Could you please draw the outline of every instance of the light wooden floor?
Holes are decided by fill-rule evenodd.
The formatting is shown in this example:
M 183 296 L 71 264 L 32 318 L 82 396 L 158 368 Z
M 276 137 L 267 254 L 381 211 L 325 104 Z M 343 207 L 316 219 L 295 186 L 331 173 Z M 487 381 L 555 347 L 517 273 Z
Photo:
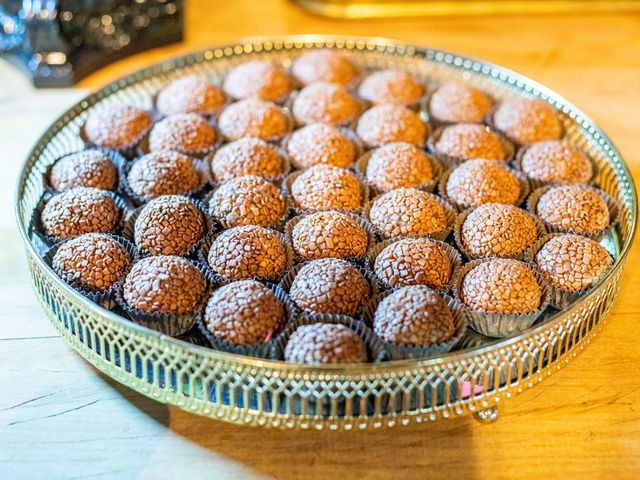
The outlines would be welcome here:
M 137 395 L 96 372 L 59 339 L 40 312 L 31 291 L 12 212 L 13 190 L 21 163 L 36 138 L 56 116 L 85 93 L 80 90 L 34 91 L 16 69 L 0 60 L 0 412 L 0 479 L 161 478 L 321 478 L 468 478 L 640 478 L 640 349 L 638 345 L 640 248 L 633 249 L 624 277 L 622 292 L 605 330 L 581 356 L 546 382 L 504 405 L 499 423 L 483 427 L 467 417 L 426 426 L 367 433 L 296 433 L 235 427 L 193 416 Z M 636 178 L 640 180 L 640 15 L 577 16 L 571 15 L 515 17 L 385 20 L 350 22 L 325 19 L 304 14 L 284 1 L 253 2 L 240 0 L 228 3 L 190 0 L 187 41 L 180 45 L 141 54 L 104 69 L 81 83 L 83 88 L 95 88 L 134 69 L 174 55 L 256 34 L 329 33 L 388 36 L 484 58 L 530 76 L 567 97 L 594 118 L 613 139 L 627 159 Z

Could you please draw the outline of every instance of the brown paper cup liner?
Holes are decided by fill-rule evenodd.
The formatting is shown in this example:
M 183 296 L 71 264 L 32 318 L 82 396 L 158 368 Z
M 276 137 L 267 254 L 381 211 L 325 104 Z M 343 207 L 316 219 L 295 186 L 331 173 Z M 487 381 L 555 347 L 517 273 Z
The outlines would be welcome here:
M 464 222 L 470 213 L 478 207 L 465 209 L 459 216 L 458 216 L 453 230 L 455 243 L 466 259 L 471 260 L 494 257 L 497 258 L 507 258 L 519 260 L 523 260 L 526 252 L 530 245 L 526 249 L 521 252 L 513 253 L 504 253 L 499 255 L 495 254 L 475 255 L 469 251 L 462 240 L 461 229 Z M 539 238 L 547 234 L 547 231 L 545 226 L 537 217 L 526 210 L 523 210 L 531 219 L 534 222 L 537 234 L 534 242 Z
M 514 145 L 515 150 L 524 145 L 515 140 L 508 137 L 506 133 L 502 131 L 495 126 L 494 118 L 494 114 L 499 105 L 499 102 L 496 102 L 491 110 L 487 114 L 484 122 L 494 130 L 499 133 L 506 138 Z M 563 123 L 559 119 L 561 128 L 561 132 L 560 139 L 564 138 L 566 134 L 566 130 Z
M 215 231 L 214 220 L 207 214 L 207 209 L 201 201 L 185 196 L 184 198 L 194 204 L 198 209 L 202 215 L 205 225 L 205 231 L 201 239 L 196 242 L 189 250 L 179 255 L 180 256 L 187 257 L 195 259 L 197 256 L 197 251 L 204 240 Z M 135 243 L 135 225 L 138 218 L 145 206 L 141 206 L 132 212 L 127 219 L 122 230 L 122 235 L 130 241 Z M 151 255 L 151 253 L 139 246 L 140 256 L 143 258 Z M 172 255 L 178 255 L 176 252 Z
M 531 269 L 542 291 L 541 300 L 539 308 L 531 312 L 522 314 L 512 313 L 497 313 L 473 310 L 466 306 L 462 300 L 460 294 L 461 283 L 467 273 L 472 269 L 480 264 L 492 259 L 480 259 L 469 262 L 458 269 L 453 280 L 452 292 L 455 299 L 459 301 L 461 308 L 465 313 L 470 327 L 477 332 L 490 337 L 504 338 L 522 332 L 530 327 L 543 313 L 549 304 L 551 297 L 551 291 L 543 274 L 536 269 Z
M 51 200 L 54 196 L 52 193 L 44 192 L 32 214 L 31 223 L 34 233 L 48 246 L 52 246 L 59 242 L 79 236 L 77 235 L 62 239 L 54 236 L 48 235 L 42 223 L 41 218 L 43 210 L 47 202 Z M 123 228 L 130 211 L 130 207 L 122 197 L 111 191 L 105 191 L 113 198 L 120 212 L 120 216 L 114 230 L 110 232 L 86 232 L 89 233 L 98 233 L 119 234 Z
M 104 154 L 111 162 L 115 166 L 117 173 L 117 183 L 111 191 L 117 191 L 120 181 L 120 177 L 122 166 L 128 161 L 121 154 L 114 150 L 96 147 L 94 148 L 86 149 L 68 153 L 58 158 L 46 168 L 43 178 L 44 186 L 46 192 L 53 194 L 62 192 L 55 189 L 50 182 L 50 175 L 52 167 L 60 160 L 69 156 L 80 153 L 87 150 L 96 150 Z
M 373 205 L 378 198 L 385 194 L 379 194 L 366 203 L 364 207 L 364 217 L 373 227 L 378 236 L 384 239 L 395 238 L 412 238 L 427 237 L 442 241 L 446 240 L 452 230 L 459 212 L 447 201 L 435 194 L 427 192 L 444 210 L 446 217 L 446 227 L 442 230 L 422 235 L 388 235 L 380 226 L 376 225 L 371 221 L 370 212 Z
M 360 177 L 356 174 L 360 187 L 361 201 L 361 206 L 357 209 L 353 210 L 349 210 L 330 208 L 319 210 L 311 210 L 305 209 L 299 206 L 291 193 L 291 186 L 298 176 L 304 171 L 298 170 L 290 173 L 283 181 L 283 190 L 289 202 L 288 202 L 294 215 L 298 215 L 308 213 L 314 213 L 321 211 L 333 210 L 345 213 L 349 213 L 362 214 L 364 204 L 368 201 L 370 193 L 369 192 L 369 187 L 364 183 Z
M 294 122 L 294 129 L 300 128 L 313 123 L 330 123 L 337 127 L 353 128 L 357 120 L 367 107 L 367 103 L 354 95 L 354 98 L 357 104 L 357 109 L 353 118 L 339 123 L 323 122 L 305 122 L 295 117 L 294 110 L 294 104 L 301 91 L 297 90 L 293 90 L 289 96 L 285 104 L 286 109 L 290 112 Z
M 342 213 L 345 215 L 355 221 L 367 234 L 367 246 L 364 254 L 360 256 L 344 257 L 336 257 L 330 256 L 311 258 L 307 258 L 301 255 L 296 251 L 293 240 L 293 231 L 296 225 L 304 218 L 314 214 L 305 214 L 294 217 L 287 222 L 284 227 L 284 232 L 288 241 L 291 246 L 294 253 L 294 262 L 301 262 L 323 258 L 340 258 L 360 263 L 364 262 L 366 256 L 366 252 L 372 245 L 376 243 L 376 237 L 374 228 L 367 220 L 353 213 Z
M 285 323 L 275 332 L 270 340 L 254 344 L 235 344 L 216 337 L 208 330 L 204 318 L 204 314 L 207 302 L 206 300 L 197 313 L 196 318 L 196 323 L 197 327 L 213 349 L 241 355 L 262 358 L 278 359 L 278 355 L 277 351 L 279 338 L 287 327 L 294 322 L 297 316 L 297 309 L 286 293 L 277 285 L 265 282 L 261 282 L 271 289 L 279 300 L 283 303 L 286 313 Z M 208 294 L 207 299 L 212 295 Z
M 438 187 L 438 194 L 452 205 L 459 211 L 463 211 L 472 206 L 458 203 L 448 196 L 447 191 L 447 184 L 451 174 L 456 167 L 450 167 L 442 173 L 439 180 Z M 505 166 L 508 170 L 515 175 L 519 182 L 520 188 L 520 194 L 514 205 L 520 207 L 525 201 L 530 192 L 530 186 L 529 181 L 523 173 L 508 167 L 506 163 Z
M 381 286 L 386 289 L 396 290 L 403 287 L 413 285 L 424 285 L 432 289 L 436 292 L 442 295 L 446 294 L 450 289 L 456 272 L 462 264 L 462 259 L 460 253 L 452 246 L 447 243 L 426 237 L 429 241 L 439 246 L 446 252 L 451 268 L 449 279 L 446 285 L 440 288 L 435 288 L 425 283 L 415 283 L 391 286 L 386 280 L 379 277 L 375 271 L 375 262 L 379 254 L 387 247 L 406 238 L 394 238 L 378 243 L 370 248 L 367 254 L 366 267 L 376 279 Z
M 454 156 L 437 151 L 436 145 L 442 133 L 444 127 L 436 129 L 427 141 L 427 151 L 431 153 L 434 157 L 443 163 L 446 167 L 454 167 L 471 159 Z M 514 144 L 492 127 L 488 126 L 498 137 L 502 145 L 505 156 L 504 158 L 497 161 L 502 161 L 508 164 L 513 159 L 515 152 Z
M 114 151 L 128 160 L 130 160 L 137 156 L 138 147 L 142 139 L 146 137 L 157 120 L 153 112 L 149 112 L 152 116 L 152 121 L 149 127 L 145 130 L 133 141 L 128 145 L 124 147 L 116 149 L 108 148 L 106 149 Z M 80 138 L 87 148 L 95 148 L 102 149 L 107 147 L 105 147 L 95 144 L 88 139 L 85 130 L 85 126 L 84 124 L 80 126 L 79 133 Z
M 457 121 L 459 122 L 446 121 L 439 118 L 432 113 L 430 104 L 431 98 L 438 89 L 432 89 L 426 97 L 422 106 L 423 109 L 429 117 L 430 120 L 436 129 L 440 129 L 442 128 L 460 123 L 480 123 L 478 124 L 486 123 L 486 117 L 478 121 Z M 497 103 L 494 98 L 493 98 L 485 92 L 483 92 L 486 96 L 490 98 L 493 104 Z
M 380 286 L 372 273 L 366 268 L 350 260 L 344 260 L 346 261 L 354 266 L 365 278 L 369 284 L 369 298 L 371 298 L 377 294 L 380 290 Z M 306 265 L 314 261 L 314 260 L 299 263 L 289 269 L 282 278 L 280 285 L 288 295 L 294 280 L 299 271 Z M 341 314 L 326 314 L 332 316 L 336 315 L 355 318 L 359 317 L 366 305 L 366 303 L 355 312 L 351 312 L 351 315 Z M 299 311 L 308 315 L 320 315 L 315 312 L 308 311 L 301 307 L 296 305 Z
M 531 145 L 523 146 L 519 148 L 512 163 L 515 169 L 527 178 L 531 189 L 533 191 L 539 188 L 549 185 L 559 185 L 566 184 L 568 183 L 560 182 L 546 181 L 533 178 L 527 175 L 522 168 L 522 160 L 525 153 Z M 588 159 L 592 167 L 592 177 L 585 183 L 593 186 L 597 186 L 596 183 L 600 173 L 598 166 L 586 152 L 580 150 L 583 155 Z
M 281 335 L 278 336 L 275 350 L 277 358 L 283 360 L 286 346 L 290 337 L 300 326 L 318 323 L 339 324 L 344 325 L 358 334 L 365 344 L 367 352 L 368 362 L 379 362 L 387 359 L 387 353 L 385 352 L 383 343 L 380 338 L 375 335 L 374 332 L 361 321 L 351 317 L 342 315 L 309 313 L 310 312 L 301 312 L 298 317 L 285 328 Z
M 347 138 L 351 141 L 355 148 L 354 164 L 357 159 L 363 154 L 364 147 L 358 136 L 350 129 L 345 127 L 337 126 L 336 128 Z M 293 133 L 293 131 L 284 137 L 281 142 L 282 147 L 286 153 L 291 163 L 292 167 L 299 170 L 303 170 L 309 168 L 301 165 L 293 159 L 289 153 L 288 146 L 290 140 Z M 349 166 L 343 168 L 350 168 L 353 164 Z
M 386 341 L 380 338 L 389 359 L 391 360 L 424 358 L 443 354 L 452 350 L 460 341 L 465 334 L 467 329 L 467 323 L 466 316 L 460 308 L 459 302 L 452 298 L 444 295 L 443 298 L 451 312 L 454 320 L 455 330 L 453 336 L 449 339 L 439 343 L 426 345 L 399 344 Z M 366 325 L 373 325 L 376 311 L 379 304 L 382 300 L 392 294 L 395 291 L 386 291 L 377 295 L 372 299 L 363 312 L 362 319 Z
M 241 280 L 254 280 L 264 282 L 279 282 L 287 272 L 292 268 L 293 262 L 293 251 L 284 234 L 273 229 L 269 229 L 280 239 L 285 248 L 286 254 L 286 263 L 283 272 L 273 276 L 265 277 L 230 278 L 215 272 L 208 262 L 208 258 L 211 247 L 214 241 L 223 233 L 222 231 L 213 233 L 204 239 L 197 250 L 197 260 L 206 267 L 210 278 L 214 279 L 217 284 L 223 285 Z
M 147 312 L 129 306 L 124 299 L 122 290 L 123 284 L 121 283 L 115 293 L 115 298 L 118 305 L 122 310 L 126 317 L 138 324 L 165 334 L 174 337 L 182 335 L 189 331 L 195 324 L 197 311 L 201 308 L 202 304 L 206 299 L 206 293 L 200 303 L 192 312 L 181 314 L 162 312 Z M 207 270 L 206 266 L 192 260 L 192 264 L 202 272 L 206 282 L 210 286 L 213 282 Z
M 354 169 L 364 183 L 366 183 L 374 196 L 391 190 L 382 190 L 366 177 L 366 172 L 369 160 L 374 150 L 369 150 L 359 157 L 354 165 Z M 405 188 L 416 188 L 430 193 L 434 191 L 438 183 L 439 178 L 442 173 L 443 168 L 440 162 L 432 156 L 428 155 L 427 156 L 432 169 L 432 179 L 422 185 L 412 186 L 405 186 Z M 396 187 L 400 189 L 404 187 Z
M 546 222 L 538 217 L 537 212 L 537 205 L 542 195 L 552 188 L 560 185 L 547 185 L 533 191 L 527 199 L 526 208 L 543 223 L 549 233 L 570 233 L 584 236 L 596 241 L 600 240 L 613 230 L 620 220 L 620 211 L 621 207 L 618 201 L 611 196 L 600 189 L 587 185 L 583 185 L 584 187 L 594 191 L 599 194 L 606 204 L 608 208 L 610 217 L 610 223 L 606 228 L 590 233 L 578 232 L 568 229 L 564 229 Z
M 545 277 L 549 286 L 550 292 L 550 306 L 558 310 L 563 310 L 569 308 L 569 306 L 579 300 L 590 291 L 610 272 L 613 267 L 615 262 L 612 257 L 612 265 L 599 276 L 593 280 L 588 288 L 577 291 L 571 291 L 563 290 L 555 286 L 544 271 L 538 266 L 535 260 L 535 256 L 544 245 L 551 239 L 555 237 L 566 235 L 562 233 L 552 233 L 544 236 L 537 240 L 527 251 L 525 255 L 525 260 L 539 270 Z
M 93 302 L 108 310 L 114 309 L 117 304 L 115 298 L 116 292 L 120 287 L 123 278 L 105 290 L 97 290 L 74 280 L 72 275 L 66 276 L 64 272 L 60 272 L 54 269 L 55 273 L 67 284 Z M 137 248 L 128 239 L 112 234 L 105 234 L 115 240 L 123 246 L 129 255 L 131 260 L 131 264 L 124 277 L 133 264 L 138 261 L 139 257 Z M 71 239 L 66 239 L 54 245 L 47 251 L 43 254 L 43 259 L 47 265 L 53 269 L 53 259 L 60 247 Z

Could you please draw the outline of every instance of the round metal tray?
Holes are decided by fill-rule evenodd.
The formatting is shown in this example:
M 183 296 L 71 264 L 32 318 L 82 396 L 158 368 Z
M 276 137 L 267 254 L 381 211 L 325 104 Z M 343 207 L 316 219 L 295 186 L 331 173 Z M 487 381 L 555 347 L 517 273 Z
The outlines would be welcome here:
M 503 68 L 450 53 L 379 39 L 300 36 L 271 39 L 250 39 L 236 45 L 214 48 L 168 61 L 126 76 L 82 100 L 58 119 L 39 140 L 26 161 L 18 183 L 16 212 L 37 297 L 50 320 L 65 340 L 86 359 L 108 375 L 144 395 L 194 413 L 234 423 L 305 429 L 363 429 L 426 422 L 473 412 L 479 420 L 494 420 L 498 403 L 541 382 L 583 350 L 602 325 L 618 291 L 621 272 L 636 229 L 637 205 L 635 188 L 627 166 L 607 136 L 576 107 L 536 82 Z M 520 94 L 540 98 L 552 104 L 561 114 L 568 138 L 592 156 L 599 168 L 598 186 L 621 202 L 620 225 L 602 241 L 616 259 L 615 267 L 591 292 L 562 313 L 548 314 L 527 331 L 510 339 L 490 340 L 471 333 L 460 350 L 435 358 L 357 365 L 303 366 L 227 354 L 168 337 L 135 324 L 93 304 L 63 283 L 42 260 L 37 239 L 30 230 L 31 215 L 43 191 L 43 172 L 56 158 L 83 147 L 78 132 L 89 110 L 102 101 L 128 102 L 150 109 L 152 95 L 172 78 L 197 71 L 219 80 L 231 66 L 253 58 L 270 59 L 288 68 L 292 59 L 308 48 L 338 48 L 364 69 L 390 67 L 408 70 L 432 84 L 461 78 L 500 99 Z

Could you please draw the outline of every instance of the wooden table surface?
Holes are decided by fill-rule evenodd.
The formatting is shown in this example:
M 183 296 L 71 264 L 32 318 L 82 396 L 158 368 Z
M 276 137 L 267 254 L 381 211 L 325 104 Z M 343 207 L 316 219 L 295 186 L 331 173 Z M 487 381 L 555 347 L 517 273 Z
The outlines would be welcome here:
M 40 133 L 65 109 L 87 92 L 79 89 L 33 91 L 18 69 L 0 60 L 0 294 L 0 479 L 42 478 L 50 480 L 90 478 L 321 478 L 540 478 L 640 478 L 640 350 L 637 340 L 640 308 L 636 293 L 640 287 L 640 248 L 632 251 L 623 279 L 621 294 L 603 332 L 581 356 L 547 381 L 503 405 L 498 423 L 483 426 L 468 418 L 376 432 L 292 432 L 233 426 L 194 416 L 144 398 L 100 374 L 73 352 L 56 334 L 38 308 L 30 286 L 12 211 L 14 183 L 23 159 Z M 475 17 L 357 21 L 336 21 L 308 15 L 283 0 L 216 2 L 190 0 L 187 8 L 187 40 L 182 44 L 137 55 L 106 68 L 81 82 L 79 87 L 94 89 L 132 70 L 178 54 L 259 34 L 326 33 L 395 37 L 406 41 L 451 50 L 504 65 L 538 80 L 574 102 L 600 124 L 622 151 L 636 179 L 640 179 L 640 101 L 640 16 L 631 14 Z

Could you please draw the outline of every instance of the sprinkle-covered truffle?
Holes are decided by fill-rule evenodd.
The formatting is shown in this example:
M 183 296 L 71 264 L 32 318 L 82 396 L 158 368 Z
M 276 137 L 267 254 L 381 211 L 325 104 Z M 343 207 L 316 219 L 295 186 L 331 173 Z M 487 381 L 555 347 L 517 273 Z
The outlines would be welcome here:
M 216 141 L 217 137 L 216 131 L 206 119 L 198 114 L 190 113 L 180 113 L 165 118 L 152 127 L 149 137 L 149 149 L 153 151 L 170 150 L 193 155 L 201 154 L 212 148 Z
M 354 120 L 358 113 L 358 104 L 355 99 L 344 86 L 338 84 L 323 82 L 316 82 L 304 87 L 298 94 L 293 102 L 292 109 L 293 115 L 297 122 L 302 125 L 320 122 L 336 125 L 342 125 Z
M 520 97 L 515 99 L 503 102 L 499 104 L 493 115 L 493 122 L 496 128 L 516 143 L 524 145 L 546 140 L 555 140 L 562 137 L 562 127 L 554 109 L 547 103 L 541 100 L 524 98 Z
M 194 203 L 185 197 L 173 195 L 166 195 L 153 200 L 144 206 L 136 220 L 134 230 L 135 242 L 137 246 L 153 255 L 183 255 L 190 251 L 203 237 L 207 231 L 203 215 Z
M 269 179 L 275 178 L 283 174 L 283 163 L 282 159 L 276 150 L 263 140 L 256 138 L 241 138 L 218 149 L 211 161 L 211 170 L 216 181 L 223 182 L 242 176 L 253 175 Z
M 209 299 L 204 314 L 204 322 L 207 329 L 215 338 L 238 345 L 262 343 L 273 336 L 286 322 L 286 312 L 284 306 L 271 289 L 254 280 L 244 280 L 225 285 L 215 291 Z
M 595 241 L 578 235 L 566 234 L 549 239 L 535 255 L 534 261 L 555 287 L 565 291 L 575 292 L 587 289 L 595 283 L 608 269 L 612 264 L 613 260 L 605 248 Z
M 121 216 L 120 210 L 113 197 L 107 191 L 85 187 L 76 187 L 54 196 L 45 204 L 41 216 L 41 223 L 46 235 L 61 239 L 67 238 L 88 233 L 110 233 L 115 231 Z
M 175 256 L 153 256 L 142 259 L 132 267 L 123 284 L 123 299 L 129 307 L 149 313 L 157 312 L 161 313 L 184 314 L 195 311 L 198 306 L 202 301 L 206 290 L 206 281 L 199 269 L 186 259 Z
M 509 259 L 490 259 L 479 264 L 466 273 L 462 280 L 459 291 L 460 298 L 470 309 L 483 312 L 520 314 L 533 312 L 541 306 L 542 289 L 532 271 L 527 265 L 520 261 Z
M 476 159 L 505 160 L 506 154 L 501 141 L 497 134 L 488 127 L 480 124 L 472 123 L 460 123 L 443 128 L 440 135 L 435 144 L 435 149 L 436 153 L 464 160 Z
M 127 177 L 128 184 L 131 191 L 145 199 L 152 199 L 162 195 L 187 194 L 197 190 L 201 184 L 201 178 L 191 158 L 181 153 L 170 151 L 157 151 L 145 155 L 133 163 Z
M 551 188 L 540 196 L 536 206 L 536 213 L 540 219 L 556 229 L 577 234 L 591 234 L 607 228 L 610 222 L 610 213 L 606 203 L 596 190 L 580 185 L 562 185 Z
M 267 61 L 249 61 L 233 68 L 227 75 L 224 81 L 223 88 L 226 93 L 233 98 L 238 99 L 244 99 L 252 97 L 267 101 L 277 101 L 283 99 L 292 90 L 291 81 L 288 75 L 280 68 Z
M 218 126 L 222 134 L 229 140 L 233 141 L 243 137 L 254 137 L 268 141 L 277 139 L 287 133 L 289 129 L 289 120 L 281 108 L 272 103 L 250 98 L 229 105 L 221 114 L 218 122 Z
M 309 325 L 303 325 L 297 328 L 290 337 L 285 348 L 284 357 L 287 362 L 307 364 L 356 363 L 365 362 L 367 358 L 366 347 L 363 341 L 356 332 L 341 324 L 316 323 Z
M 278 190 L 274 184 L 260 177 L 254 176 L 243 176 L 228 181 L 214 191 L 209 203 L 210 213 L 226 226 L 255 225 L 270 226 L 282 219 L 286 211 L 286 205 L 284 197 Z
M 210 115 L 221 109 L 225 102 L 225 95 L 220 89 L 208 81 L 206 77 L 199 75 L 190 75 L 175 80 L 162 89 L 159 93 L 156 99 L 156 107 L 159 113 L 163 115 L 173 115 L 181 113 L 194 113 L 202 115 Z
M 284 272 L 288 262 L 286 249 L 279 235 L 274 231 L 260 226 L 246 225 L 226 230 L 217 237 L 212 244 L 208 256 L 208 262 L 214 272 L 230 280 L 255 279 L 274 280 L 280 277 Z
M 405 187 L 421 187 L 433 179 L 433 170 L 429 159 L 423 150 L 411 144 L 403 142 L 394 142 L 382 146 L 373 151 L 368 160 L 366 171 L 366 179 L 379 190 L 386 191 Z
M 482 122 L 493 106 L 493 102 L 486 94 L 481 91 L 461 83 L 447 83 L 438 88 L 430 97 L 429 106 L 430 114 L 436 121 L 450 123 L 477 123 Z
M 344 260 L 331 258 L 327 258 L 311 261 L 303 265 L 297 273 L 291 285 L 290 292 L 291 299 L 300 309 L 311 312 L 333 314 L 356 315 L 369 300 L 370 288 L 368 281 L 356 266 Z
M 327 211 L 312 214 L 305 216 L 298 221 L 293 228 L 291 234 L 293 249 L 298 256 L 305 260 L 324 258 L 355 258 L 364 256 L 368 245 L 368 234 L 353 217 L 339 212 Z
M 460 240 L 464 249 L 470 257 L 495 256 L 500 257 L 521 254 L 536 240 L 537 236 L 536 224 L 529 213 L 512 205 L 489 203 L 480 206 L 468 214 L 460 228 Z
M 57 191 L 62 191 L 77 187 L 91 187 L 106 190 L 115 190 L 118 184 L 118 173 L 116 167 L 104 153 L 98 150 L 85 150 L 76 153 L 70 154 L 60 159 L 51 167 L 48 178 L 49 184 Z
M 360 97 L 375 104 L 390 104 L 411 105 L 415 104 L 420 100 L 424 93 L 424 86 L 415 78 L 407 72 L 392 70 L 380 70 L 369 75 L 363 80 L 358 89 L 358 93 Z
M 442 289 L 448 284 L 452 270 L 451 262 L 444 248 L 428 238 L 406 238 L 388 245 L 375 257 L 374 270 L 378 278 L 385 284 L 391 287 L 399 287 L 413 285 L 426 285 L 434 289 Z
M 91 110 L 84 126 L 84 132 L 88 141 L 97 146 L 116 149 L 121 149 L 134 145 L 148 130 L 153 122 L 151 114 L 145 111 L 129 105 L 118 105 L 114 104 Z
M 354 144 L 339 128 L 323 123 L 314 123 L 299 129 L 292 133 L 286 144 L 287 151 L 294 166 L 302 169 L 321 164 L 333 165 L 339 167 L 348 167 L 354 163 L 356 156 L 356 148 Z
M 131 265 L 131 258 L 123 245 L 113 238 L 104 234 L 91 233 L 74 238 L 60 245 L 53 258 L 52 267 L 56 273 L 68 283 L 77 287 L 90 290 L 105 291 L 124 278 Z
M 317 165 L 304 171 L 296 177 L 291 186 L 291 193 L 295 206 L 301 210 L 308 211 L 339 210 L 356 210 L 361 207 L 363 200 L 360 185 L 354 173 L 344 169 L 327 165 Z
M 529 178 L 545 182 L 570 183 L 587 183 L 593 177 L 593 167 L 591 161 L 579 150 L 567 141 L 563 140 L 551 140 L 532 144 L 525 151 L 521 159 L 521 169 Z
M 374 332 L 385 341 L 398 344 L 426 346 L 441 343 L 452 338 L 455 333 L 455 325 L 453 316 L 442 298 L 426 286 L 410 286 L 398 289 L 384 299 L 378 304 L 373 321 Z
M 372 204 L 369 211 L 369 220 L 386 238 L 404 236 L 419 236 L 428 235 L 442 231 L 447 227 L 447 217 L 444 208 L 437 200 L 435 195 L 413 188 L 400 188 L 385 193 L 377 197 Z
M 315 82 L 321 81 L 347 85 L 352 82 L 356 74 L 355 68 L 347 58 L 340 53 L 333 50 L 324 49 L 305 52 L 293 61 L 291 71 L 296 80 L 305 85 Z
M 364 143 L 371 147 L 376 147 L 387 143 L 398 142 L 406 142 L 420 146 L 424 144 L 428 129 L 416 113 L 406 107 L 399 105 L 382 104 L 373 107 L 364 112 L 358 121 L 356 131 Z
M 501 161 L 476 159 L 464 162 L 452 170 L 447 179 L 445 188 L 447 197 L 453 202 L 463 207 L 473 207 L 492 202 L 514 204 L 522 197 L 521 185 L 517 176 Z

